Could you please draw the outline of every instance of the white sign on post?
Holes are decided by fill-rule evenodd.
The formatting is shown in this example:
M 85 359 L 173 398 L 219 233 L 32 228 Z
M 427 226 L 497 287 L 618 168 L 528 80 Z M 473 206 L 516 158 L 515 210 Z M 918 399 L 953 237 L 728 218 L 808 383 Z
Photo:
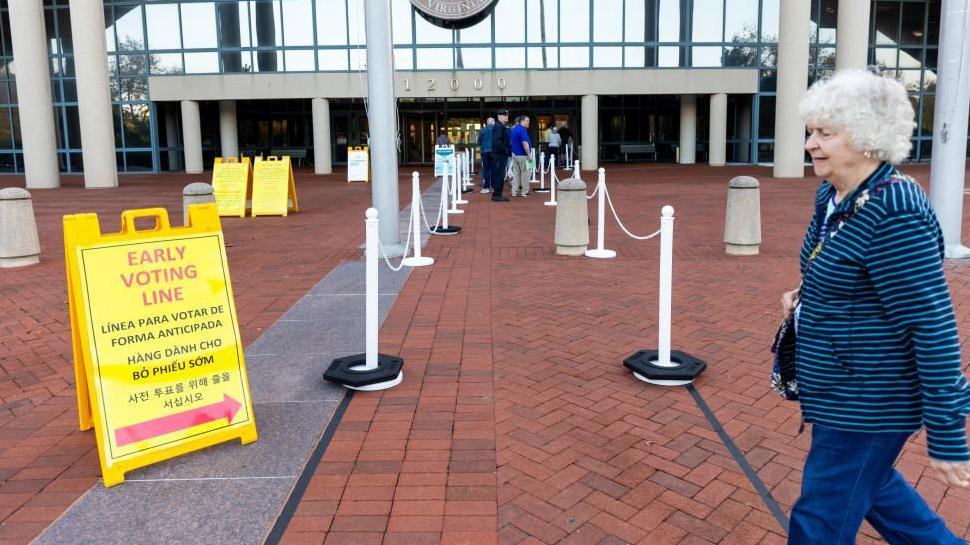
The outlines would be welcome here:
M 367 146 L 357 147 L 348 147 L 347 154 L 347 182 L 369 182 L 369 150 Z
M 444 173 L 445 163 L 449 164 L 452 169 L 450 172 L 454 175 L 454 165 L 455 149 L 453 145 L 441 146 L 440 145 L 435 147 L 434 176 L 442 176 Z

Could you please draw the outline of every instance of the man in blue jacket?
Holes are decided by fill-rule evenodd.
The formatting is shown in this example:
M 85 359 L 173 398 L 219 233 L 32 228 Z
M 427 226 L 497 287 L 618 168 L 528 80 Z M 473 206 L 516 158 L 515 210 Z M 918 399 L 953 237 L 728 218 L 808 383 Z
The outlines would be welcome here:
M 492 188 L 492 131 L 496 119 L 489 117 L 484 128 L 479 133 L 477 142 L 482 156 L 482 169 L 481 173 L 482 181 L 482 186 L 481 193 L 486 194 L 491 192 Z
M 492 189 L 492 201 L 505 202 L 509 201 L 508 197 L 504 197 L 502 194 L 504 187 L 504 180 L 510 153 L 511 154 L 509 129 L 507 127 L 509 112 L 506 108 L 498 112 L 497 116 L 498 120 L 492 127 Z

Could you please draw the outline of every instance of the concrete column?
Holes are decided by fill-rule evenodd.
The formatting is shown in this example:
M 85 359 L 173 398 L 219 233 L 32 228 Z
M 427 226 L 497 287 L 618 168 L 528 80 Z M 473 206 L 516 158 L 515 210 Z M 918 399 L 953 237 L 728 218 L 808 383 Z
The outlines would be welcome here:
M 235 100 L 224 100 L 219 102 L 220 114 L 220 131 L 221 151 L 222 157 L 239 157 L 236 106 Z
M 807 90 L 810 18 L 810 10 L 811 2 L 805 1 L 781 1 L 778 53 L 776 110 L 775 114 L 774 177 L 787 178 L 804 176 L 804 159 L 805 129 L 798 112 L 798 105 Z
M 964 188 L 966 183 L 968 116 L 970 110 L 970 71 L 964 69 L 970 53 L 970 41 L 965 39 L 970 30 L 970 6 L 965 0 L 943 0 L 942 8 L 938 74 L 934 115 L 930 200 L 938 218 L 944 238 L 946 258 L 970 258 L 970 249 L 961 243 L 963 216 Z
M 202 150 L 201 125 L 199 106 L 197 101 L 185 100 L 181 102 L 183 137 L 183 143 L 185 159 L 185 173 L 196 174 L 202 173 L 204 169 Z
M 90 188 L 118 187 L 114 130 L 108 73 L 103 2 L 99 0 L 75 0 L 70 3 L 70 14 L 77 81 L 77 92 L 85 187 Z
M 169 171 L 182 170 L 180 156 L 177 149 L 170 149 L 177 146 L 178 142 L 178 128 L 175 104 L 171 103 L 165 109 L 166 142 L 169 149 L 168 153 L 169 165 Z
M 313 133 L 314 153 L 314 166 L 315 174 L 332 174 L 332 156 L 331 133 L 329 100 L 322 98 L 315 98 L 311 100 L 312 112 Z
M 581 170 L 598 170 L 598 95 L 584 95 L 581 100 L 581 119 L 582 123 L 581 132 Z
M 389 0 L 371 0 L 364 4 L 367 62 L 368 119 L 370 132 L 369 145 L 373 175 L 372 190 L 372 203 L 379 213 L 380 222 L 379 229 L 380 241 L 386 253 L 392 256 L 403 255 L 406 250 L 400 242 L 399 211 L 399 180 L 398 176 L 396 100 L 394 92 L 393 57 L 391 37 L 391 17 Z
M 851 68 L 865 68 L 867 64 L 871 1 L 867 0 L 839 0 L 837 9 L 836 70 Z
M 679 164 L 694 164 L 696 161 L 696 130 L 697 118 L 696 95 L 681 95 L 680 122 Z
M 23 148 L 27 189 L 59 188 L 59 167 L 57 157 L 56 129 L 54 120 L 46 33 L 42 0 L 22 0 L 9 3 L 10 26 L 16 72 L 16 86 L 18 98 L 18 112 L 21 131 L 21 144 Z
M 740 106 L 737 120 L 738 130 L 738 137 L 743 140 L 750 140 L 752 136 L 752 105 L 753 97 L 746 97 L 740 101 Z M 758 162 L 751 158 L 751 143 L 749 142 L 739 149 L 738 158 L 739 162 Z
M 710 120 L 709 143 L 709 166 L 724 166 L 726 162 L 727 111 L 727 95 L 722 93 L 710 95 Z

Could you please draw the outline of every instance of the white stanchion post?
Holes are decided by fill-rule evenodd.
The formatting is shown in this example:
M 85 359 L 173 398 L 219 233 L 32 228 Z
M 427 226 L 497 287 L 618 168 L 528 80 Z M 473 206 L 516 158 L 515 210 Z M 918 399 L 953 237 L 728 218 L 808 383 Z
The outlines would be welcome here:
M 613 250 L 605 249 L 605 216 L 606 194 L 605 169 L 601 167 L 598 171 L 597 195 L 598 205 L 597 232 L 597 248 L 585 251 L 586 257 L 605 259 L 614 258 L 617 253 Z
M 379 278 L 378 274 L 379 246 L 379 225 L 378 210 L 372 207 L 367 209 L 365 223 L 366 280 L 365 297 L 365 364 L 362 370 L 369 371 L 377 370 L 378 365 L 378 286 Z
M 540 192 L 546 192 L 548 191 L 545 185 L 545 178 L 547 171 L 547 166 L 549 166 L 549 170 L 553 170 L 555 166 L 549 165 L 547 165 L 546 160 L 545 151 L 540 152 L 539 171 L 539 181 L 540 187 L 535 191 Z M 550 155 L 550 160 L 552 157 Z
M 470 150 L 466 148 L 463 155 L 462 171 L 463 173 L 463 189 L 465 190 L 469 189 L 472 185 L 471 180 L 471 161 L 469 153 Z
M 475 173 L 475 164 L 476 160 L 475 157 L 476 153 L 474 149 L 470 149 L 470 174 L 474 175 Z
M 534 183 L 538 183 L 536 165 L 538 164 L 536 161 L 536 149 L 532 148 L 530 151 L 530 160 L 532 164 L 530 184 Z
M 677 363 L 672 363 L 670 355 L 671 347 L 671 318 L 672 296 L 672 251 L 674 220 L 674 207 L 667 205 L 662 208 L 660 252 L 660 291 L 659 314 L 658 348 L 659 356 L 656 365 L 663 367 L 678 367 Z
M 422 204 L 418 171 L 412 172 L 412 198 L 410 214 L 410 220 L 411 238 L 413 242 L 413 255 L 409 257 L 404 257 L 403 264 L 407 266 L 414 267 L 428 266 L 434 263 L 434 259 L 430 257 L 423 257 L 421 253 L 421 228 L 420 224 L 421 206 Z
M 556 197 L 557 188 L 558 180 L 554 168 L 550 168 L 550 200 L 543 203 L 546 206 L 557 206 L 558 204 Z M 550 156 L 550 165 L 554 157 Z
M 576 160 L 574 163 L 573 178 L 581 179 L 580 165 L 580 161 Z
M 451 214 L 461 214 L 465 212 L 459 209 L 457 205 L 463 205 L 468 203 L 468 201 L 461 198 L 461 187 L 463 182 L 461 180 L 461 162 L 456 154 L 454 164 L 454 171 L 451 177 L 452 199 L 452 208 L 447 212 Z

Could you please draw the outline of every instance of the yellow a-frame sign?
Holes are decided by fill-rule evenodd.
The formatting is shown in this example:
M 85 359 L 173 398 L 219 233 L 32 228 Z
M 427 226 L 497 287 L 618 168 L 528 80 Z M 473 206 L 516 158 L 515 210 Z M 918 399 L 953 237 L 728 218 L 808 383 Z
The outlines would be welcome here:
M 287 216 L 290 211 L 295 212 L 299 211 L 292 164 L 290 156 L 277 157 L 271 156 L 264 158 L 257 158 L 254 168 L 251 217 L 255 217 L 259 215 L 278 215 Z
M 170 228 L 166 209 L 133 210 L 122 213 L 122 227 L 119 233 L 102 234 L 96 213 L 64 216 L 65 255 L 80 426 L 83 431 L 94 427 L 105 486 L 120 484 L 128 471 L 232 439 L 240 439 L 244 445 L 258 439 L 220 222 L 215 203 L 190 206 L 188 226 Z M 136 220 L 154 219 L 153 229 L 137 230 Z

